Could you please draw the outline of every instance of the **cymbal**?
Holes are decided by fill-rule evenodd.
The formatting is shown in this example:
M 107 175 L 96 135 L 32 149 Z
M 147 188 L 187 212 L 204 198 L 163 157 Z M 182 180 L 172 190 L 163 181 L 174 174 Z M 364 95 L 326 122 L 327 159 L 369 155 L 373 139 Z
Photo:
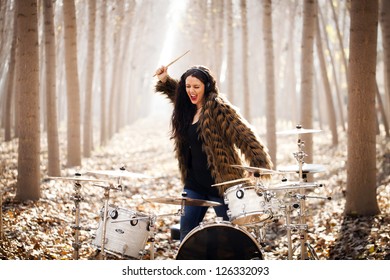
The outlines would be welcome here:
M 254 167 L 239 165 L 231 165 L 232 167 L 242 169 L 252 173 L 260 173 L 260 175 L 273 174 L 278 174 L 279 172 L 274 170 L 263 168 Z
M 223 182 L 214 184 L 212 185 L 213 187 L 216 186 L 220 186 L 228 184 L 237 183 L 246 181 L 250 181 L 250 178 L 239 178 L 241 179 L 237 179 Z
M 302 166 L 302 172 L 305 173 L 312 173 L 325 172 L 326 168 L 322 165 L 316 164 L 308 164 L 304 163 Z M 281 173 L 288 172 L 299 172 L 299 165 L 288 165 L 290 166 L 279 167 L 278 169 Z
M 314 133 L 318 133 L 322 131 L 323 130 L 311 129 L 295 128 L 297 129 L 288 130 L 277 132 L 276 133 L 276 134 L 281 135 L 294 135 L 301 134 Z
M 146 201 L 150 202 L 154 202 L 168 204 L 178 205 L 182 205 L 183 202 L 185 204 L 183 205 L 196 206 L 219 206 L 223 204 L 213 201 L 203 200 L 199 199 L 195 199 L 184 197 L 170 198 L 165 197 L 161 197 L 159 198 L 154 198 L 146 199 Z
M 102 180 L 89 178 L 71 177 L 49 177 L 46 179 L 53 180 L 66 180 L 77 181 L 81 181 L 98 182 L 107 182 L 106 180 Z
M 275 191 L 276 190 L 280 190 L 299 189 L 304 189 L 311 188 L 322 187 L 323 185 L 318 183 L 302 182 L 283 182 L 285 183 L 280 183 L 273 186 L 267 187 L 267 190 Z
M 125 177 L 139 179 L 149 179 L 154 177 L 151 177 L 151 176 L 143 174 L 130 172 L 126 170 L 96 170 L 92 171 L 87 171 L 86 174 L 101 175 L 115 177 Z

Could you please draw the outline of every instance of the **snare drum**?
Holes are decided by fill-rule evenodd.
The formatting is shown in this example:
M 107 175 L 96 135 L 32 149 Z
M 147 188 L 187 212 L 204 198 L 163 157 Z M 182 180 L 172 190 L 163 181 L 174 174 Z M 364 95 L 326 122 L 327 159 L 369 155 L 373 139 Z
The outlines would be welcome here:
M 150 219 L 148 215 L 130 210 L 117 207 L 111 205 L 108 207 L 104 248 L 106 251 L 115 255 L 125 256 L 138 259 L 142 256 L 149 234 Z M 101 249 L 102 242 L 104 214 L 104 207 L 102 207 L 100 215 L 101 219 L 96 233 L 93 240 L 92 244 Z
M 276 209 L 278 204 L 276 199 L 265 192 L 254 189 L 256 187 L 245 184 L 241 184 L 229 188 L 225 191 L 224 198 L 225 204 L 227 204 L 229 209 L 227 213 L 230 221 L 234 224 L 243 225 L 248 225 L 262 223 L 272 219 L 273 213 Z
M 227 221 L 220 221 L 222 222 L 210 223 L 202 223 L 191 231 L 187 235 L 183 240 L 179 248 L 176 258 L 178 260 L 256 260 L 254 259 L 263 260 L 263 255 L 262 250 L 259 246 L 254 238 L 246 231 L 238 225 L 233 225 Z

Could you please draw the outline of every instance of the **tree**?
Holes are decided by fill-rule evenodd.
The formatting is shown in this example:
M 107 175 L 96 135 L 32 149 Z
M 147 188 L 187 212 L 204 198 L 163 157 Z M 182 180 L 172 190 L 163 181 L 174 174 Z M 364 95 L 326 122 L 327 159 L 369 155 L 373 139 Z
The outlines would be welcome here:
M 19 36 L 18 53 L 17 59 L 19 59 L 17 73 L 20 95 L 19 105 L 20 109 L 19 122 L 18 171 L 17 182 L 16 199 L 21 201 L 30 200 L 37 200 L 41 197 L 40 190 L 40 124 L 39 119 L 40 115 L 39 104 L 39 82 L 38 33 L 37 0 L 28 0 L 24 1 L 16 1 L 15 6 L 16 12 L 18 16 L 17 31 Z
M 101 0 L 101 4 L 100 9 L 101 13 L 100 30 L 101 37 L 100 46 L 100 75 L 101 79 L 100 80 L 101 84 L 100 89 L 101 87 L 100 110 L 100 144 L 105 145 L 108 139 L 107 131 L 106 116 L 106 98 L 107 94 L 106 87 L 106 76 L 108 71 L 106 71 L 106 36 L 107 14 L 107 9 L 106 0 Z
M 352 0 L 351 5 L 350 47 L 349 70 L 349 88 L 348 95 L 349 99 L 348 110 L 348 132 L 347 181 L 345 215 L 374 215 L 379 213 L 376 197 L 376 115 L 375 105 L 376 85 L 376 58 L 377 36 L 378 6 L 378 1 L 366 0 Z
M 65 49 L 65 59 L 66 79 L 67 101 L 67 164 L 68 167 L 77 166 L 81 166 L 81 150 L 80 146 L 81 142 L 80 133 L 80 103 L 79 80 L 77 61 L 77 32 L 75 8 L 75 4 L 73 0 L 65 1 L 64 0 L 63 7 L 65 27 L 64 31 Z
M 277 152 L 276 135 L 276 124 L 275 105 L 274 64 L 273 40 L 272 23 L 272 0 L 262 0 L 263 6 L 263 33 L 265 48 L 265 53 L 264 51 L 265 59 L 266 75 L 265 79 L 266 83 L 266 106 L 267 140 L 267 144 L 269 151 L 271 157 L 276 168 L 276 156 Z
M 229 0 L 227 0 L 227 74 L 227 95 L 230 101 L 234 104 L 235 100 L 234 91 L 234 64 L 234 55 L 235 51 L 234 44 L 234 30 L 233 17 L 234 19 L 233 10 L 233 3 Z
M 16 22 L 16 17 L 14 17 L 13 22 L 13 33 L 11 45 L 9 61 L 8 66 L 9 64 L 7 79 L 5 98 L 5 106 L 4 110 L 5 120 L 5 128 L 4 141 L 11 141 L 12 137 L 12 132 L 11 134 L 12 128 L 11 122 L 12 110 L 12 99 L 14 95 L 15 84 L 16 60 L 16 46 L 17 36 L 16 27 L 17 29 Z M 15 8 L 14 11 L 15 14 Z
M 241 0 L 240 4 L 241 14 L 242 42 L 242 46 L 243 76 L 243 87 L 244 109 L 244 115 L 248 122 L 251 122 L 251 113 L 249 84 L 248 63 L 248 37 L 247 14 L 247 9 L 246 0 Z
M 45 55 L 46 53 L 45 62 L 46 64 L 45 68 L 46 72 L 46 101 L 47 113 L 46 117 L 47 123 L 48 160 L 48 176 L 61 176 L 60 167 L 59 151 L 58 130 L 58 126 L 56 88 L 56 70 L 55 35 L 54 21 L 53 20 L 54 16 L 52 0 L 45 0 L 43 6 L 45 46 Z
M 93 130 L 92 119 L 93 83 L 94 66 L 95 42 L 96 10 L 96 0 L 88 0 L 88 19 L 89 25 L 87 46 L 88 50 L 87 59 L 87 68 L 86 89 L 84 105 L 85 107 L 84 112 L 83 149 L 83 155 L 86 157 L 90 157 L 93 144 Z
M 317 0 L 304 0 L 303 17 L 303 25 L 301 53 L 301 123 L 303 128 L 310 129 L 313 127 L 313 53 L 313 48 L 314 44 L 317 9 Z M 312 134 L 306 134 L 301 136 L 305 144 L 305 152 L 308 154 L 307 161 L 312 163 L 313 145 Z
M 336 118 L 335 110 L 332 95 L 329 79 L 328 77 L 326 65 L 324 53 L 322 45 L 322 39 L 318 16 L 316 22 L 317 31 L 316 36 L 316 42 L 318 58 L 319 59 L 322 77 L 322 80 L 324 85 L 325 95 L 326 99 L 328 116 L 330 129 L 332 134 L 332 143 L 334 146 L 338 145 L 338 138 Z
M 385 111 L 390 112 L 390 88 L 389 90 L 390 84 L 390 1 L 382 0 L 380 2 L 380 17 L 379 17 L 382 34 L 382 44 L 384 55 L 384 89 L 385 87 L 384 94 L 385 98 L 384 99 L 384 103 Z M 387 119 L 390 123 L 390 113 L 387 113 Z

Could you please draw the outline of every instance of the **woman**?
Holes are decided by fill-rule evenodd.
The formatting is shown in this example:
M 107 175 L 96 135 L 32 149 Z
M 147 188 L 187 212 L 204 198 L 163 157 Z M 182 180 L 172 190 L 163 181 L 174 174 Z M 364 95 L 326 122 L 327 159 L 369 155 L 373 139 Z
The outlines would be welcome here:
M 156 75 L 159 80 L 156 85 L 156 92 L 161 92 L 167 96 L 173 104 L 174 108 L 171 120 L 172 124 L 172 133 L 182 181 L 184 185 L 184 190 L 189 198 L 216 201 L 223 205 L 214 208 L 217 215 L 228 221 L 227 207 L 224 203 L 223 195 L 225 190 L 230 187 L 227 183 L 214 188 L 212 185 L 244 177 L 244 171 L 231 165 L 244 165 L 272 169 L 272 163 L 266 148 L 259 140 L 246 122 L 233 107 L 229 102 L 220 96 L 215 79 L 207 68 L 203 66 L 194 66 L 187 70 L 178 81 L 168 76 L 167 67 L 163 66 L 156 70 Z M 186 205 L 184 211 L 185 215 L 180 218 L 180 240 L 182 241 L 186 235 L 202 221 L 207 211 L 208 207 L 190 206 Z M 237 150 L 238 149 L 245 158 L 245 163 Z

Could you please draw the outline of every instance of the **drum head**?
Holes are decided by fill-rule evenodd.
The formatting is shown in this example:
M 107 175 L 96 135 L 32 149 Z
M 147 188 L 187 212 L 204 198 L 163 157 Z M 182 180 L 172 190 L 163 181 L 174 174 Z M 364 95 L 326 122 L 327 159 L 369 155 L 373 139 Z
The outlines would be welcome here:
M 176 259 L 179 260 L 240 260 L 263 259 L 260 247 L 259 247 L 254 239 L 247 233 L 240 228 L 227 225 L 218 224 L 205 227 L 201 226 L 196 228 L 185 237 L 180 246 Z

